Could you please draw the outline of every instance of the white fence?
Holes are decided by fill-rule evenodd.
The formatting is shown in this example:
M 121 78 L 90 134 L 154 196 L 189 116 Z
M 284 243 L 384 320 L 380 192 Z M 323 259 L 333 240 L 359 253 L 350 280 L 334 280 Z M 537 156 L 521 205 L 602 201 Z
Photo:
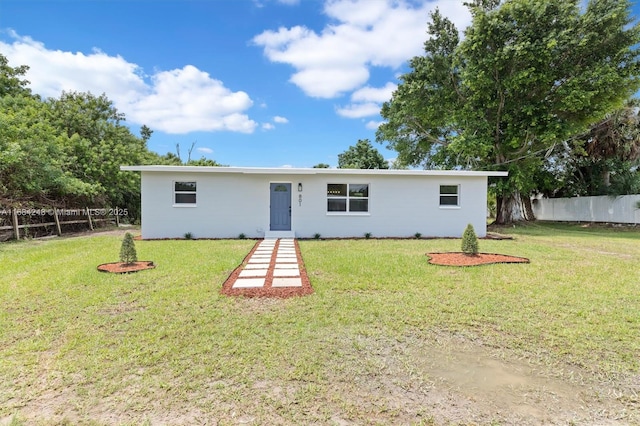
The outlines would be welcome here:
M 592 222 L 625 223 L 640 224 L 640 210 L 637 205 L 640 200 L 640 194 L 613 197 L 609 196 L 598 196 L 550 199 L 546 198 L 533 200 L 533 210 L 537 220 L 547 221 Z

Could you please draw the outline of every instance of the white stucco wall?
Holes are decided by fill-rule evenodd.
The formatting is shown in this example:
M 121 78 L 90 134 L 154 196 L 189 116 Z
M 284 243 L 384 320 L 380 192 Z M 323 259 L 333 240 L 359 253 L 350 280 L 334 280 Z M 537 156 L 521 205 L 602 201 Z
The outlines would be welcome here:
M 270 214 L 269 203 L 271 182 L 289 182 L 292 188 L 292 229 L 298 238 L 311 238 L 318 232 L 323 237 L 361 237 L 370 232 L 373 237 L 411 237 L 418 231 L 425 237 L 460 237 L 469 222 L 473 225 L 479 237 L 486 235 L 487 176 L 473 176 L 376 175 L 334 174 L 260 174 L 188 172 L 189 173 L 142 171 L 142 235 L 144 239 L 163 238 L 179 238 L 189 231 L 196 238 L 236 238 L 242 233 L 251 238 L 263 237 L 269 229 Z M 369 183 L 369 213 L 327 213 L 327 183 Z M 173 181 L 197 181 L 197 207 L 173 205 Z M 439 207 L 439 185 L 459 185 L 459 207 Z M 298 183 L 302 183 L 303 191 L 298 193 Z

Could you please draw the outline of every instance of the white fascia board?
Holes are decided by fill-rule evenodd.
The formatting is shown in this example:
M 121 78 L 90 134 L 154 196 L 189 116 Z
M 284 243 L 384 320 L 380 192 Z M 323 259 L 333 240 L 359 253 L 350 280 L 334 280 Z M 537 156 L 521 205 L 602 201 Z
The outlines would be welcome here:
M 173 173 L 171 172 L 190 173 L 227 173 L 250 174 L 277 175 L 362 175 L 392 176 L 394 175 L 405 176 L 470 176 L 504 177 L 508 176 L 508 172 L 504 171 L 479 171 L 457 170 L 406 170 L 384 169 L 334 169 L 312 168 L 268 168 L 234 167 L 190 166 L 155 165 L 141 165 L 137 166 L 120 166 L 120 170 L 125 171 L 154 172 Z

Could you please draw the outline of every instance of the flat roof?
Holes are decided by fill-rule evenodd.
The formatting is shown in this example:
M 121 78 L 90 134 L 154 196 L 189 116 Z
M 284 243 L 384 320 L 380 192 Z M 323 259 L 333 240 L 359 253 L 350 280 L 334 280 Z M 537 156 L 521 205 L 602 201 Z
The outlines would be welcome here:
M 178 172 L 183 173 L 227 173 L 250 174 L 281 175 L 382 175 L 438 176 L 473 176 L 504 177 L 508 176 L 508 172 L 504 171 L 480 171 L 458 170 L 428 170 L 412 169 L 408 170 L 386 169 L 347 169 L 325 168 L 285 168 L 234 167 L 193 166 L 160 165 L 140 165 L 136 166 L 120 166 L 120 170 L 125 171 L 153 172 L 170 173 Z

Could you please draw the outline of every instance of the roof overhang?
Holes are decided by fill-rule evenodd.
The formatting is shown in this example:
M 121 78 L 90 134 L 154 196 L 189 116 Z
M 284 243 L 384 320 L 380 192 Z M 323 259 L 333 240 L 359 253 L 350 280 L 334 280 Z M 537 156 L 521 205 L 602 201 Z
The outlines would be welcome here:
M 407 170 L 385 169 L 348 169 L 314 168 L 269 168 L 247 167 L 226 167 L 192 166 L 152 165 L 141 165 L 137 166 L 120 166 L 120 170 L 125 171 L 164 173 L 202 173 L 245 174 L 280 175 L 366 175 L 389 176 L 433 176 L 504 177 L 508 176 L 508 172 L 504 171 L 480 171 L 458 170 L 423 170 L 415 169 Z

